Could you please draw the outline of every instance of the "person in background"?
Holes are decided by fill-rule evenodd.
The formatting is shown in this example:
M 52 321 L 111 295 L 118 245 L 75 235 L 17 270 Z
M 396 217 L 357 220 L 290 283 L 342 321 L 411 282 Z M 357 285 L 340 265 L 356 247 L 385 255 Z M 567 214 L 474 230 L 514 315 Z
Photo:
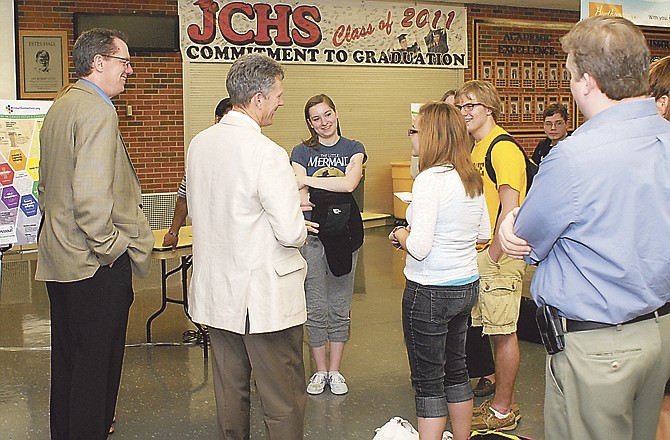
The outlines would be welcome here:
M 501 243 L 508 255 L 539 264 L 531 285 L 531 294 L 538 305 L 559 317 L 553 321 L 563 332 L 563 348 L 547 357 L 544 414 L 546 439 L 651 440 L 656 434 L 664 387 L 670 375 L 670 225 L 670 208 L 667 198 L 670 193 L 670 124 L 660 116 L 653 98 L 649 98 L 649 50 L 645 36 L 637 26 L 622 17 L 598 15 L 579 22 L 560 40 L 567 57 L 566 65 L 571 75 L 570 86 L 574 99 L 587 121 L 545 159 L 521 208 L 509 214 L 500 227 Z
M 408 227 L 395 227 L 389 236 L 394 247 L 408 251 L 404 272 L 407 279 L 402 302 L 402 316 L 404 336 L 415 395 L 419 437 L 423 440 L 442 440 L 446 423 L 446 415 L 450 416 L 454 440 L 465 440 L 469 438 L 473 409 L 473 394 L 465 362 L 465 340 L 471 310 L 477 299 L 479 280 L 477 261 L 476 242 L 487 243 L 491 236 L 490 223 L 485 203 L 482 178 L 470 159 L 469 137 L 462 116 L 454 106 L 440 101 L 422 105 L 413 128 L 408 131 L 414 149 L 419 151 L 421 171 L 414 182 L 411 203 L 407 211 Z
M 363 226 L 359 208 L 352 194 L 362 178 L 362 167 L 367 158 L 363 143 L 342 137 L 336 108 L 331 98 L 321 93 L 309 99 L 305 105 L 304 114 L 310 138 L 294 147 L 291 154 L 291 161 L 301 195 L 301 205 L 313 205 L 310 219 L 320 224 L 319 234 L 310 234 L 301 251 L 308 264 L 305 291 L 307 303 L 307 336 L 317 371 L 311 376 L 307 389 L 308 394 L 321 394 L 327 384 L 333 394 L 345 394 L 349 390 L 340 369 L 345 343 L 349 339 L 350 325 L 350 313 L 354 284 L 354 279 L 358 250 L 363 242 Z M 329 360 L 326 347 L 329 341 Z
M 406 52 L 414 54 L 420 51 L 420 48 L 418 43 L 416 40 L 410 47 L 407 41 L 407 33 L 402 33 L 397 37 L 399 45 L 399 49 L 395 49 L 400 52 Z
M 230 98 L 226 97 L 221 100 L 217 105 L 215 109 L 215 113 L 214 122 L 215 124 L 219 122 L 232 108 L 232 104 L 231 103 Z
M 562 104 L 552 104 L 547 107 L 543 113 L 544 123 L 544 130 L 547 137 L 540 141 L 535 148 L 531 158 L 534 163 L 539 165 L 544 158 L 554 146 L 568 136 L 568 123 L 569 117 L 567 107 Z
M 272 124 L 274 114 L 283 104 L 283 68 L 273 59 L 261 54 L 250 54 L 235 60 L 228 73 L 225 84 L 234 108 L 220 122 L 196 135 L 190 144 L 186 170 L 188 177 L 187 198 L 192 219 L 193 241 L 193 271 L 189 292 L 189 313 L 193 321 L 208 327 L 213 355 L 212 367 L 220 435 L 224 439 L 250 439 L 251 376 L 252 369 L 263 409 L 265 427 L 269 440 L 298 440 L 303 438 L 305 400 L 303 350 L 303 325 L 306 319 L 304 283 L 307 266 L 299 251 L 308 234 L 300 207 L 300 199 L 286 151 L 261 133 L 261 128 Z
M 446 102 L 453 105 L 455 101 L 456 90 L 454 89 L 449 89 L 451 90 L 446 91 L 441 98 L 441 101 Z
M 449 52 L 448 37 L 447 29 L 446 27 L 443 29 L 438 29 L 430 30 L 424 38 L 427 48 L 427 53 L 440 53 L 444 54 Z
M 186 198 L 186 175 L 185 173 L 179 186 L 171 225 L 164 236 L 162 245 L 166 247 L 170 246 L 175 249 L 179 240 L 179 231 L 184 224 L 188 213 L 188 206 Z M 232 105 L 229 98 L 223 98 L 218 104 L 215 109 L 214 124 L 218 123 L 222 117 L 232 109 Z
M 670 120 L 670 114 L 669 110 L 670 106 L 670 55 L 654 62 L 650 68 L 650 86 L 651 96 L 654 97 L 659 114 L 667 120 Z M 656 436 L 656 440 L 666 440 L 670 438 L 670 379 L 665 385 L 663 402 L 662 402 Z
M 522 281 L 526 266 L 525 262 L 509 258 L 503 251 L 497 233 L 499 225 L 498 220 L 520 205 L 526 194 L 525 156 L 514 142 L 505 140 L 496 143 L 491 152 L 491 161 L 497 180 L 495 184 L 485 169 L 485 156 L 494 139 L 507 132 L 496 124 L 502 103 L 495 88 L 490 82 L 475 80 L 465 83 L 458 91 L 456 97 L 456 107 L 460 109 L 469 132 L 475 141 L 470 157 L 484 179 L 484 192 L 494 235 L 489 246 L 485 246 L 478 254 L 478 264 L 481 281 L 479 299 L 472 312 L 472 324 L 475 332 L 481 326 L 483 336 L 490 336 L 494 344 L 495 390 L 493 399 L 484 401 L 475 411 L 472 429 L 495 429 L 510 430 L 515 428 L 521 416 L 519 408 L 515 401 L 514 388 L 520 362 L 520 354 L 516 331 L 520 308 Z M 469 337 L 467 365 L 490 368 L 490 344 L 486 337 Z
M 418 163 L 419 165 L 419 155 L 417 150 L 416 152 L 413 144 L 412 152 L 410 164 L 410 174 L 414 180 L 419 173 Z M 443 94 L 440 100 L 448 103 L 453 105 L 456 93 L 456 89 L 450 89 Z
M 142 211 L 140 185 L 119 130 L 117 113 L 111 99 L 122 93 L 133 70 L 124 34 L 117 31 L 95 28 L 81 34 L 74 44 L 73 59 L 78 81 L 55 101 L 46 115 L 40 134 L 41 152 L 38 191 L 39 204 L 43 219 L 38 238 L 38 258 L 35 279 L 46 282 L 51 308 L 51 393 L 50 404 L 51 438 L 55 440 L 77 439 L 106 440 L 113 421 L 122 370 L 129 310 L 134 298 L 131 275 L 147 276 L 150 271 L 150 256 L 154 240 L 148 221 Z

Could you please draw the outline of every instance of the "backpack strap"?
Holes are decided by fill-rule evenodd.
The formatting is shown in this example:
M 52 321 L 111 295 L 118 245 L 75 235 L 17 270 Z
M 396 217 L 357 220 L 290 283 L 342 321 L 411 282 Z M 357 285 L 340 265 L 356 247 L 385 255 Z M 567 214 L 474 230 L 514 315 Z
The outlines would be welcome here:
M 489 178 L 494 184 L 497 189 L 497 181 L 496 174 L 494 168 L 492 164 L 492 152 L 493 148 L 498 142 L 503 141 L 509 141 L 515 144 L 520 148 L 521 148 L 512 136 L 508 134 L 501 134 L 494 138 L 489 147 L 486 153 L 485 158 L 485 167 L 487 174 Z
M 485 158 L 485 169 L 490 180 L 494 183 L 496 189 L 498 188 L 496 175 L 495 170 L 492 164 L 492 152 L 493 148 L 498 142 L 503 141 L 509 141 L 515 144 L 523 153 L 523 149 L 521 147 L 511 135 L 503 133 L 499 135 L 493 139 L 486 153 Z M 497 226 L 501 212 L 503 204 L 499 203 L 495 222 L 495 226 L 494 231 Z M 524 159 L 526 156 L 524 152 Z

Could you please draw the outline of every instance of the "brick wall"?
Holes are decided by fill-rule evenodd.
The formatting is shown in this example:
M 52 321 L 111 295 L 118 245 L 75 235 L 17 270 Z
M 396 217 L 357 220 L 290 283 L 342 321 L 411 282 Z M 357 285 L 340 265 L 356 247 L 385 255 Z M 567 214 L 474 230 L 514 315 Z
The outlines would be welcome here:
M 181 54 L 177 52 L 131 53 L 134 73 L 126 87 L 126 91 L 114 100 L 119 111 L 120 127 L 141 181 L 143 192 L 147 193 L 175 191 L 181 179 L 184 167 L 182 73 Z M 177 0 L 17 0 L 18 29 L 68 30 L 68 52 L 71 53 L 74 40 L 73 12 L 102 13 L 126 13 L 130 12 L 177 15 Z M 469 5 L 468 10 L 469 24 L 468 35 L 473 36 L 473 19 L 490 18 L 530 21 L 575 23 L 579 20 L 578 12 L 547 9 L 517 8 L 481 5 Z M 532 150 L 539 138 L 523 138 L 522 142 L 527 150 Z M 472 68 L 465 71 L 465 80 L 472 79 Z M 70 80 L 75 81 L 73 68 L 70 63 Z M 126 116 L 126 108 L 132 106 L 132 116 Z M 474 41 L 469 50 L 474 54 Z
M 118 109 L 121 131 L 127 144 L 130 155 L 137 170 L 144 193 L 175 192 L 184 171 L 182 73 L 181 54 L 177 52 L 136 53 L 131 51 L 132 64 L 134 72 L 126 86 L 126 91 L 113 100 Z M 166 15 L 177 15 L 177 0 L 68 0 L 17 0 L 18 29 L 68 30 L 68 53 L 71 54 L 74 38 L 73 14 L 77 12 L 100 13 L 136 13 Z M 75 82 L 74 69 L 70 59 L 70 80 Z M 132 106 L 132 116 L 126 116 L 127 106 Z

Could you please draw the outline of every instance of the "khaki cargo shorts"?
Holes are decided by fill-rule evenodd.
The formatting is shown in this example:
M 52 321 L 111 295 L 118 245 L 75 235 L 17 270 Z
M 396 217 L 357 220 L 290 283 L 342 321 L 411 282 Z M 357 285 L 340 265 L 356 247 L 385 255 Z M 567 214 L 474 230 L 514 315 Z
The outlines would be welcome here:
M 501 256 L 500 261 L 495 263 L 491 259 L 487 248 L 478 253 L 478 267 L 480 274 L 480 288 L 478 300 L 471 312 L 473 326 L 483 326 L 482 333 L 486 335 L 504 335 L 516 332 L 521 300 L 524 273 L 527 265 L 523 260 L 512 259 L 505 254 Z

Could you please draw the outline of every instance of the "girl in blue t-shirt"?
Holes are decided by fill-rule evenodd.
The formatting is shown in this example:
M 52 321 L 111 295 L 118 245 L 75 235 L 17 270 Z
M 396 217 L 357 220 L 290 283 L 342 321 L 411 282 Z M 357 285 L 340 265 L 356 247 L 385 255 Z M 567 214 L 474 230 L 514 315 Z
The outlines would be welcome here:
M 307 392 L 311 394 L 321 394 L 327 384 L 333 394 L 346 394 L 348 388 L 339 370 L 345 343 L 349 337 L 349 319 L 353 290 L 357 253 L 363 239 L 363 229 L 359 209 L 351 193 L 356 189 L 362 177 L 362 167 L 367 157 L 362 143 L 342 137 L 337 112 L 333 101 L 327 96 L 322 94 L 310 98 L 305 105 L 305 116 L 310 138 L 294 147 L 291 156 L 292 166 L 296 175 L 302 206 L 313 206 L 312 220 L 320 223 L 319 234 L 309 236 L 301 251 L 308 264 L 308 270 L 305 283 L 308 339 L 317 370 L 311 377 Z M 343 222 L 331 223 L 329 219 L 344 215 Z M 330 359 L 328 359 L 326 345 L 330 341 Z

